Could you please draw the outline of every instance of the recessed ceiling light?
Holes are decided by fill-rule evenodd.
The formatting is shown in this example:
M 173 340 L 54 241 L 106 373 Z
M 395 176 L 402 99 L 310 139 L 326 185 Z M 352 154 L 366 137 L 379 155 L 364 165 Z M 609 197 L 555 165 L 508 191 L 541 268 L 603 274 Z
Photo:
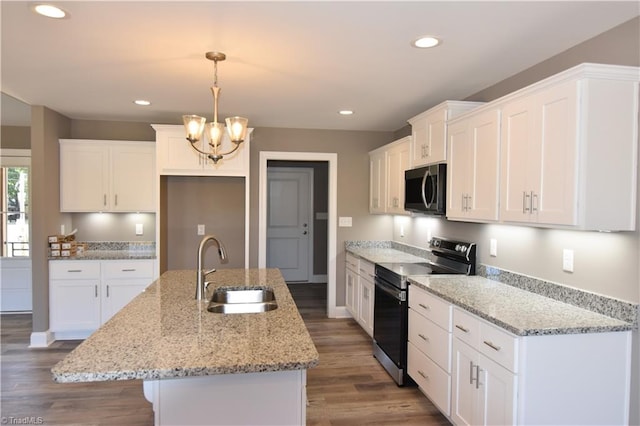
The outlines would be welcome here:
M 147 100 L 146 100 L 138 99 L 140 100 L 136 100 L 133 102 L 137 105 L 143 106 L 147 106 L 151 105 L 151 102 Z
M 339 113 L 341 115 L 352 115 L 355 113 L 351 110 L 340 110 Z
M 431 36 L 422 36 L 412 42 L 412 46 L 413 46 L 417 48 L 429 48 L 434 47 L 440 44 L 441 42 L 438 38 Z
M 43 16 L 56 19 L 61 19 L 67 17 L 67 12 L 60 8 L 56 6 L 49 4 L 35 4 L 31 7 L 33 11 Z

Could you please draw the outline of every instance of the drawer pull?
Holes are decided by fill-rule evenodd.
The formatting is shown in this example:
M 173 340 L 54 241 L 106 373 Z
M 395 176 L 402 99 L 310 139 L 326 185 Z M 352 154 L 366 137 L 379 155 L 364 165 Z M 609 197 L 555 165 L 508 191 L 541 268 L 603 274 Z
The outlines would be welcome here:
M 75 269 L 73 270 L 67 270 L 67 272 L 72 273 L 78 273 L 83 271 L 80 269 Z
M 429 342 L 429 339 L 425 336 L 422 334 L 418 334 L 418 336 L 422 339 L 427 342 Z
M 470 385 L 473 385 L 474 378 L 473 375 L 474 364 L 473 361 L 470 361 Z
M 95 296 L 97 299 L 98 295 L 98 286 L 96 285 L 94 285 Z
M 420 302 L 419 306 L 426 310 L 430 310 L 430 307 L 421 303 Z
M 419 370 L 418 369 L 418 373 L 425 379 L 428 380 L 429 378 L 423 371 Z
M 134 272 L 137 270 L 134 268 L 130 268 L 132 269 L 122 269 L 122 272 Z
M 479 389 L 480 385 L 481 385 L 479 381 L 480 377 L 480 373 L 482 370 L 478 364 L 476 366 L 476 389 Z
M 489 341 L 483 341 L 483 343 L 496 351 L 500 351 L 501 349 L 501 347 L 496 345 Z
M 110 297 L 109 290 L 109 285 L 107 285 L 106 288 L 106 296 L 109 297 Z
M 468 333 L 469 331 L 470 330 L 460 325 L 457 324 L 454 326 L 465 333 Z

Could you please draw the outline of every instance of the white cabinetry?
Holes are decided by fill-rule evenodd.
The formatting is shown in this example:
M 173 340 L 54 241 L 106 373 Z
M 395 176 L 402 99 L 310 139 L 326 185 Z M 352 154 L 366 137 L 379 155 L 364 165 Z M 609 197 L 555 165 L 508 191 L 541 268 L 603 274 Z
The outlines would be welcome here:
M 585 64 L 544 80 L 507 97 L 502 107 L 501 190 L 501 219 L 506 222 L 520 222 L 545 226 L 564 226 L 593 230 L 635 230 L 638 124 L 638 68 Z
M 151 142 L 81 140 L 60 139 L 60 176 L 61 212 L 154 212 L 156 205 L 155 143 Z
M 415 286 L 410 286 L 409 293 L 408 356 L 408 373 L 418 385 L 420 389 L 446 416 L 450 416 L 451 386 L 451 328 L 452 308 L 451 304 L 436 297 Z
M 458 307 L 453 308 L 453 320 L 451 420 L 457 425 L 561 424 L 629 424 L 629 396 L 631 332 L 615 332 L 530 336 L 516 336 Z
M 499 187 L 500 112 L 496 109 L 484 109 L 480 112 L 471 112 L 463 117 L 451 121 L 448 127 L 449 144 L 447 174 L 447 205 L 446 214 L 448 219 L 471 221 L 496 221 L 498 217 Z
M 404 173 L 409 167 L 409 154 L 411 137 L 407 136 L 370 152 L 370 199 L 369 201 L 370 213 L 403 214 L 409 214 L 404 209 Z
M 152 125 L 156 132 L 157 158 L 157 169 L 161 175 L 229 176 L 247 176 L 249 169 L 249 158 L 250 136 L 253 129 L 249 129 L 245 140 L 235 152 L 225 156 L 215 164 L 210 159 L 194 150 L 186 138 L 183 125 Z M 233 146 L 226 131 L 222 141 L 222 153 L 229 151 Z M 204 151 L 208 151 L 208 144 L 203 140 L 197 143 L 198 148 Z
M 352 316 L 370 336 L 373 336 L 373 325 L 374 289 L 375 265 L 372 263 L 348 253 L 346 255 L 346 308 Z
M 54 260 L 49 262 L 50 290 L 50 330 L 58 340 L 84 338 L 97 329 L 153 281 L 154 273 L 154 260 Z
M 447 121 L 459 114 L 482 104 L 474 102 L 446 101 L 408 120 L 412 128 L 412 136 L 410 154 L 410 167 L 414 168 L 425 165 L 435 163 L 445 162 L 447 158 Z

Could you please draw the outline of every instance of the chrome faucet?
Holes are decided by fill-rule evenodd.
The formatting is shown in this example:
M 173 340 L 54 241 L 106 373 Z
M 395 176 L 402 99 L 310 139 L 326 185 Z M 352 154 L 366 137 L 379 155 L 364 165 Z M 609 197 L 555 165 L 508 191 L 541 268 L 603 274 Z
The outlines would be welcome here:
M 227 259 L 226 250 L 220 240 L 214 235 L 207 235 L 202 238 L 198 249 L 197 270 L 197 278 L 196 299 L 201 300 L 205 298 L 205 277 L 216 270 L 215 267 L 207 271 L 203 271 L 203 260 L 205 247 L 209 241 L 214 241 L 217 246 L 220 259 L 222 263 L 226 263 Z

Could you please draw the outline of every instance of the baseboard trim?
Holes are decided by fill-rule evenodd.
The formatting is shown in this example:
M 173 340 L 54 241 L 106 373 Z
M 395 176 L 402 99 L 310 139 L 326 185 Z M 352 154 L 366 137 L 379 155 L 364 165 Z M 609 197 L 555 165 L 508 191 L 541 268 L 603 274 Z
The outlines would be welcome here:
M 53 334 L 48 330 L 44 332 L 32 332 L 30 336 L 30 343 L 29 348 L 45 348 L 55 341 Z
M 347 309 L 346 306 L 336 306 L 334 310 L 334 314 L 333 318 L 352 318 L 352 316 Z
M 327 275 L 325 274 L 323 275 L 311 275 L 310 280 L 311 283 L 327 283 Z

